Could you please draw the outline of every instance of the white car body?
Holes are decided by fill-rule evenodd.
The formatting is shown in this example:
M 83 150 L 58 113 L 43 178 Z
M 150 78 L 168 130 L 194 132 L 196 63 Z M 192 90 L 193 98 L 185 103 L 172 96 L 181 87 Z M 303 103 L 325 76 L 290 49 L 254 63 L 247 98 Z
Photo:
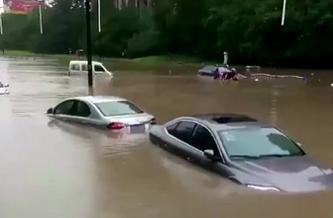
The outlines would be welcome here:
M 71 60 L 69 64 L 68 75 L 77 74 L 88 73 L 87 61 L 79 60 Z M 113 73 L 107 70 L 106 68 L 101 62 L 93 61 L 92 64 L 92 71 L 94 75 L 102 74 L 106 74 L 113 78 Z
M 140 133 L 148 131 L 151 125 L 155 123 L 154 117 L 148 113 L 144 112 L 132 103 L 125 99 L 112 96 L 84 96 L 80 97 L 69 98 L 63 101 L 53 108 L 51 108 L 46 112 L 50 118 L 69 122 L 73 122 L 98 127 L 96 128 L 108 129 L 114 132 L 133 133 Z M 110 106 L 118 107 L 118 105 L 124 106 L 122 105 L 128 106 L 129 110 L 135 107 L 133 111 L 137 109 L 139 112 L 127 114 L 124 110 L 124 115 L 120 113 L 112 116 L 106 115 L 104 113 L 100 106 L 102 103 Z

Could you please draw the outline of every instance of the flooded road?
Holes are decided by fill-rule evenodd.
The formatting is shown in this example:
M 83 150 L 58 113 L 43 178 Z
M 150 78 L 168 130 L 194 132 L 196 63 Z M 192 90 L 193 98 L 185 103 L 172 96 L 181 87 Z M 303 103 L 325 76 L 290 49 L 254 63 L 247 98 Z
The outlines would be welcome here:
M 333 197 L 333 192 L 297 194 L 276 194 L 256 192 L 248 190 L 180 159 L 152 145 L 145 136 L 134 136 L 130 138 L 115 138 L 106 132 L 81 126 L 49 121 L 45 114 L 47 109 L 67 97 L 88 94 L 86 76 L 66 77 L 66 67 L 61 66 L 53 59 L 4 59 L 0 60 L 0 80 L 10 83 L 10 95 L 0 96 L 0 119 L 1 123 L 0 140 L 0 218 L 79 218 L 140 217 L 144 218 L 161 217 L 264 217 L 300 217 L 304 218 L 321 217 L 332 217 L 331 212 Z M 270 122 L 282 128 L 291 136 L 304 145 L 304 149 L 316 159 L 333 168 L 333 89 L 329 84 L 333 82 L 333 72 L 317 72 L 311 77 L 311 71 L 298 71 L 309 75 L 309 82 L 293 80 L 277 80 L 230 82 L 221 82 L 189 75 L 158 76 L 116 71 L 112 82 L 102 77 L 96 78 L 95 95 L 118 95 L 134 101 L 145 110 L 156 116 L 158 122 L 163 122 L 180 115 L 213 112 L 227 112 L 244 113 L 264 121 Z

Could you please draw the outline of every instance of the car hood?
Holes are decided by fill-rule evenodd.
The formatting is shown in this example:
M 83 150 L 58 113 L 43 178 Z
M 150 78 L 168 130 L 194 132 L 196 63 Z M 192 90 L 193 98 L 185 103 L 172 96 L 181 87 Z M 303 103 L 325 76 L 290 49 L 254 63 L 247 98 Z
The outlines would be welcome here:
M 330 169 L 321 167 L 321 166 L 309 157 L 305 155 L 296 157 L 268 158 L 256 160 L 240 161 L 234 161 L 235 166 L 240 172 L 238 173 L 240 178 L 238 178 L 236 172 L 235 179 L 244 184 L 264 186 L 271 186 L 280 189 L 281 191 L 294 192 L 305 192 L 325 190 L 333 188 L 333 171 Z

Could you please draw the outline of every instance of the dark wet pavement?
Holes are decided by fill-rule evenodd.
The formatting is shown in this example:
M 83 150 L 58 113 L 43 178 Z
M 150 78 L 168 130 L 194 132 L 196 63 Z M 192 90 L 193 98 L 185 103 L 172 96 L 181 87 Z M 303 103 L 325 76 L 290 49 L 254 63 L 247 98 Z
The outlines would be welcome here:
M 55 218 L 164 217 L 283 217 L 332 217 L 331 213 L 333 192 L 327 192 L 300 194 L 277 194 L 256 192 L 248 190 L 169 154 L 152 145 L 145 136 L 139 135 L 128 138 L 116 138 L 108 133 L 91 128 L 59 122 L 52 122 L 44 115 L 47 109 L 67 97 L 88 94 L 86 76 L 66 77 L 66 66 L 61 66 L 53 59 L 0 59 L 0 80 L 6 80 L 10 85 L 10 95 L 0 96 L 0 218 Z M 115 72 L 115 79 L 111 82 L 103 77 L 97 77 L 96 82 L 95 94 L 117 95 L 130 99 L 155 116 L 160 123 L 180 115 L 211 112 L 229 112 L 244 113 L 275 124 L 283 129 L 291 136 L 304 145 L 304 149 L 316 159 L 333 168 L 333 115 L 333 89 L 329 85 L 333 80 L 333 72 L 319 72 L 312 76 L 308 70 L 310 79 L 308 84 L 297 80 L 267 80 L 258 82 L 244 81 L 239 83 L 214 81 L 194 76 L 156 76 L 125 72 Z

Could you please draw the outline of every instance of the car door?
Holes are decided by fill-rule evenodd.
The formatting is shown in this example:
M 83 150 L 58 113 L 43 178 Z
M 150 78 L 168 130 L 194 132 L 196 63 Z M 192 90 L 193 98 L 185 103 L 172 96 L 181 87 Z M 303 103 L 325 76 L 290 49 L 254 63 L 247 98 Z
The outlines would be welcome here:
M 220 157 L 216 144 L 210 133 L 206 128 L 199 124 L 195 122 L 189 121 L 180 121 L 174 129 L 170 129 L 172 126 L 169 127 L 169 133 L 181 141 L 177 143 L 180 144 L 180 148 L 183 155 L 186 159 L 197 164 L 202 165 L 206 165 L 207 160 L 204 154 L 204 150 L 211 149 L 213 150 L 217 157 Z
M 193 133 L 193 144 L 192 144 L 197 150 L 195 157 L 196 157 L 195 161 L 200 165 L 210 170 L 218 173 L 227 177 L 229 170 L 228 166 L 224 165 L 224 160 L 217 143 L 213 135 L 209 129 L 200 124 L 198 124 L 195 129 Z M 212 160 L 212 159 L 205 156 L 204 153 L 205 150 L 212 150 L 216 159 L 217 160 Z
M 83 102 L 84 101 L 77 100 L 74 105 L 74 108 L 71 115 L 73 121 L 78 123 L 90 125 L 95 125 L 96 123 L 96 121 L 95 120 L 91 118 L 91 110 L 87 103 Z
M 188 160 L 193 160 L 192 153 L 192 146 L 190 145 L 192 142 L 192 135 L 196 125 L 196 123 L 189 121 L 180 121 L 171 125 L 166 128 L 169 135 L 170 135 L 169 139 L 165 144 L 166 149 Z
M 104 67 L 100 64 L 94 64 L 93 68 L 94 70 L 94 74 L 101 74 L 106 72 Z
M 53 117 L 60 120 L 66 121 L 70 120 L 75 106 L 75 100 L 68 100 L 61 103 L 55 107 Z
M 89 106 L 86 103 L 79 100 L 70 100 L 64 102 L 60 104 L 55 108 L 54 115 L 57 118 L 61 120 L 85 124 L 94 124 L 94 120 L 90 118 L 91 111 Z
M 84 64 L 81 64 L 81 72 L 86 73 L 88 72 L 88 68 L 86 63 L 82 63 Z

